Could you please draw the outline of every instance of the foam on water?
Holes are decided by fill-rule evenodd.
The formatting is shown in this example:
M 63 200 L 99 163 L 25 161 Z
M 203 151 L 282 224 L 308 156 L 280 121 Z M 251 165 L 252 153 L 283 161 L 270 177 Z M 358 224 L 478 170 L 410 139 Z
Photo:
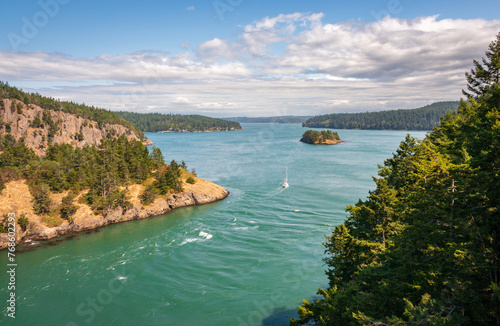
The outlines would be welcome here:
M 207 239 L 211 239 L 212 237 L 212 235 L 203 231 L 200 231 L 199 234 L 200 237 L 203 237 Z
M 188 243 L 195 242 L 200 240 L 200 238 L 188 238 L 186 239 L 180 243 L 180 246 L 182 246 Z

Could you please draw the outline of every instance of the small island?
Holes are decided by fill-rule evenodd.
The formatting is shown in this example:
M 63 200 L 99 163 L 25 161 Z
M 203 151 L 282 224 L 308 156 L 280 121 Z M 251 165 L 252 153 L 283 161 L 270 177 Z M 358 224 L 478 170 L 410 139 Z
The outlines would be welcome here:
M 343 142 L 337 133 L 329 130 L 325 130 L 320 132 L 312 130 L 307 130 L 302 136 L 301 141 L 309 144 L 320 145 L 334 145 Z

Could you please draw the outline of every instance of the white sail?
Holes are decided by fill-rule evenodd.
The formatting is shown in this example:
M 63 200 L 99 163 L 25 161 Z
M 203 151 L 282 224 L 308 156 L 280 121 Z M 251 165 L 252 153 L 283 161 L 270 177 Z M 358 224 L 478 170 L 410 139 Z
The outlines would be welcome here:
M 286 175 L 285 180 L 282 186 L 283 188 L 287 188 L 289 187 L 287 173 L 287 167 L 286 170 Z

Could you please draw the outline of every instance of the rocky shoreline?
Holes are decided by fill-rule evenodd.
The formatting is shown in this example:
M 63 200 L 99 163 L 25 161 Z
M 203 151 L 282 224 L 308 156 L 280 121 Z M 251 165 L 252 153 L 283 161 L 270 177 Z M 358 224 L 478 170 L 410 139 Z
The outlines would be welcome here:
M 47 240 L 73 233 L 78 233 L 100 228 L 107 225 L 146 218 L 165 214 L 177 208 L 196 205 L 201 205 L 218 201 L 224 199 L 229 195 L 229 191 L 220 186 L 208 181 L 195 177 L 196 184 L 183 184 L 184 191 L 174 194 L 157 198 L 152 204 L 145 206 L 140 203 L 139 196 L 145 186 L 137 184 L 128 187 L 129 200 L 132 204 L 132 208 L 125 210 L 118 208 L 104 215 L 95 215 L 88 205 L 78 203 L 78 208 L 71 222 L 64 220 L 60 225 L 53 227 L 47 226 L 42 217 L 33 213 L 31 202 L 32 198 L 25 180 L 19 180 L 8 182 L 0 195 L 0 215 L 15 213 L 17 219 L 22 213 L 28 218 L 29 224 L 23 232 L 20 225 L 16 223 L 16 244 Z M 0 233 L 0 250 L 8 248 L 8 233 Z M 55 203 L 60 202 L 65 193 L 51 195 Z M 85 193 L 81 192 L 79 197 Z
M 308 144 L 315 145 L 335 145 L 339 143 L 344 142 L 344 141 L 339 139 L 335 140 L 330 140 L 330 139 L 313 142 L 308 142 L 301 139 L 300 141 Z

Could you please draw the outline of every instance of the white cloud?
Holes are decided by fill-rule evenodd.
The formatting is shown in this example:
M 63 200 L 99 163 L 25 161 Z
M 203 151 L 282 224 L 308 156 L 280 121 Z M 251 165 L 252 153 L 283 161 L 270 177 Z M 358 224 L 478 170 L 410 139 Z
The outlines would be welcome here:
M 195 10 L 195 6 L 190 6 L 185 9 L 188 11 L 194 11 Z
M 175 98 L 172 102 L 172 103 L 183 104 L 191 104 L 192 102 L 188 99 L 187 98 L 178 96 L 178 97 Z
M 16 85 L 25 85 L 47 95 L 89 103 L 113 109 L 170 111 L 175 112 L 200 112 L 216 115 L 241 115 L 272 115 L 276 112 L 303 115 L 334 112 L 416 107 L 433 101 L 458 99 L 465 84 L 464 72 L 472 67 L 472 59 L 480 59 L 500 28 L 500 21 L 440 19 L 436 16 L 406 20 L 387 17 L 375 23 L 347 22 L 334 24 L 322 23 L 323 14 L 310 14 L 296 13 L 265 18 L 243 27 L 240 34 L 228 39 L 214 38 L 198 45 L 195 52 L 188 51 L 175 55 L 162 52 L 139 52 L 114 56 L 105 55 L 94 58 L 78 59 L 61 54 L 45 53 L 0 52 L 0 77 Z M 33 86 L 46 83 L 50 88 L 45 89 Z M 186 44 L 180 48 L 188 49 L 191 45 Z

